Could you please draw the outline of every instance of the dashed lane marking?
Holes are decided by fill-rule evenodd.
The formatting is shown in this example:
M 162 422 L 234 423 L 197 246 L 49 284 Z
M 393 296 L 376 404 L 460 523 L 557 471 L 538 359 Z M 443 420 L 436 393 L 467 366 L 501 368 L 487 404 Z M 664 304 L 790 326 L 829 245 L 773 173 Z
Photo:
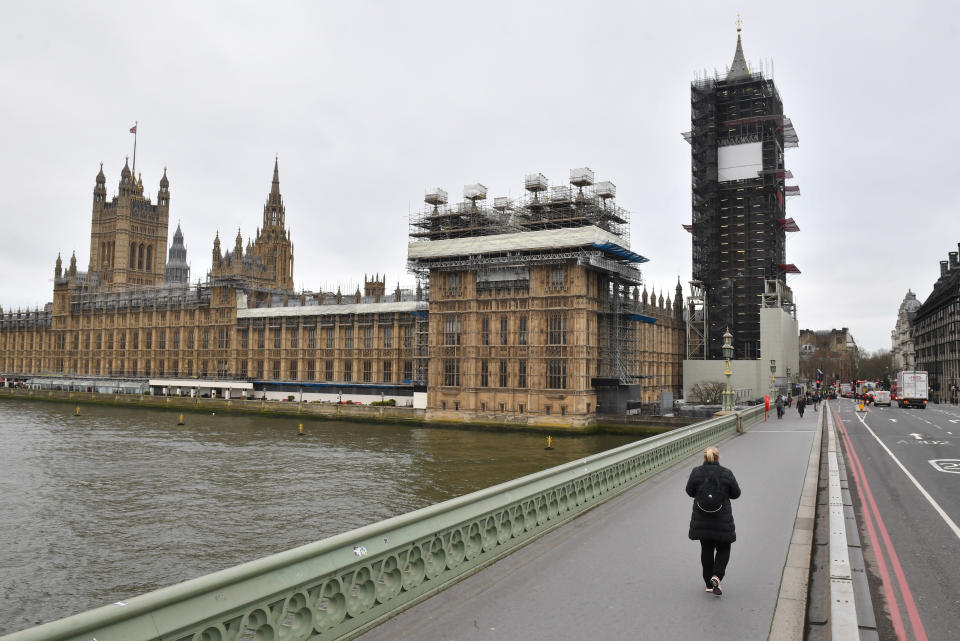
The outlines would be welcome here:
M 857 417 L 870 434 L 893 460 L 943 520 L 958 539 L 960 539 L 960 527 L 950 517 L 927 491 L 894 454 L 882 441 L 876 433 L 871 429 L 862 416 Z

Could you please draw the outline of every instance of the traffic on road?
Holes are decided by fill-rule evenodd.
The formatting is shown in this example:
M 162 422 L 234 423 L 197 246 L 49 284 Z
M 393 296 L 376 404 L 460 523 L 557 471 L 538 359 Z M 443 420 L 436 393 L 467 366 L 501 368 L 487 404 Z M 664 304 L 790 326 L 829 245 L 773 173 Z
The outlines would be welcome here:
M 864 546 L 878 616 L 885 617 L 895 639 L 919 641 L 960 638 L 960 516 L 960 406 L 928 404 L 925 409 L 863 405 L 861 400 L 840 399 L 830 402 L 846 458 Z

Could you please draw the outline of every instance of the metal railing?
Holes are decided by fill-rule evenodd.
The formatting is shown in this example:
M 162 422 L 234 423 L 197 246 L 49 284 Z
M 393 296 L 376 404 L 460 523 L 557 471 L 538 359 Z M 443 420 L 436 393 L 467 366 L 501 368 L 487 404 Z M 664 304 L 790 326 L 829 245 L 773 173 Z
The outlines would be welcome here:
M 642 481 L 762 419 L 762 406 L 745 411 L 721 416 L 494 486 L 294 549 L 3 637 L 2 641 L 154 641 L 231 641 L 243 639 L 349 639 L 423 600 Z

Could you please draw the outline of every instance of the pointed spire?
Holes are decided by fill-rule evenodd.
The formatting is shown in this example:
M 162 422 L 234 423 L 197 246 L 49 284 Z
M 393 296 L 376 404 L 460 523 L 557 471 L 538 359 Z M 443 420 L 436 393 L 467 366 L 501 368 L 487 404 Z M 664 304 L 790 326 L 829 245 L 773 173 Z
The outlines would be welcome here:
M 279 184 L 278 161 L 278 155 L 275 158 L 275 167 L 274 167 L 272 183 L 271 194 L 279 194 Z
M 744 55 L 742 48 L 741 35 L 741 23 L 739 14 L 738 13 L 737 28 L 737 43 L 733 61 L 727 75 L 727 81 L 748 78 L 750 73 Z
M 163 175 L 160 182 L 160 187 L 165 190 L 169 187 L 169 181 L 167 177 L 166 168 L 164 166 Z
M 125 164 L 121 172 L 121 178 L 129 178 L 130 174 L 131 174 L 129 166 L 129 157 L 125 157 Z
M 103 162 L 101 162 L 99 171 L 96 177 L 96 181 L 97 185 L 105 183 L 105 176 L 103 172 Z

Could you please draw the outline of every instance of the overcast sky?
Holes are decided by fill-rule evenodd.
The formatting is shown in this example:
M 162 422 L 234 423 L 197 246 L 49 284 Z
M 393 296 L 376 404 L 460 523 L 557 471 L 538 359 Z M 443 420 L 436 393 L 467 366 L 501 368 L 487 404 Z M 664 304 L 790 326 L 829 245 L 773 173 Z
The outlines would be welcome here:
M 153 201 L 165 166 L 171 189 L 170 237 L 181 222 L 194 281 L 208 272 L 215 231 L 230 248 L 239 227 L 246 239 L 261 222 L 275 155 L 279 155 L 281 187 L 294 246 L 296 287 L 354 290 L 365 272 L 387 273 L 389 288 L 414 282 L 405 270 L 408 213 L 421 207 L 425 188 L 439 186 L 459 200 L 464 183 L 483 182 L 492 196 L 521 194 L 525 173 L 542 172 L 555 184 L 566 183 L 570 167 L 586 166 L 617 185 L 619 203 L 632 212 L 632 248 L 651 259 L 643 268 L 648 287 L 660 290 L 691 279 L 691 238 L 680 226 L 690 221 L 690 149 L 679 134 L 690 128 L 689 83 L 697 72 L 723 72 L 735 53 L 737 10 L 743 15 L 743 49 L 753 68 L 770 68 L 801 143 L 786 156 L 802 194 L 787 203 L 802 232 L 788 236 L 787 258 L 803 271 L 791 278 L 801 328 L 848 327 L 865 349 L 888 348 L 896 311 L 909 287 L 925 300 L 949 250 L 957 250 L 958 232 L 958 10 L 954 3 L 592 2 L 447 2 L 72 3 L 4 2 L 0 32 L 0 204 L 5 230 L 0 236 L 0 305 L 7 309 L 49 302 L 55 258 L 76 251 L 79 270 L 88 266 L 92 192 L 101 160 L 111 197 L 134 140 L 128 128 L 140 121 L 136 166 Z

